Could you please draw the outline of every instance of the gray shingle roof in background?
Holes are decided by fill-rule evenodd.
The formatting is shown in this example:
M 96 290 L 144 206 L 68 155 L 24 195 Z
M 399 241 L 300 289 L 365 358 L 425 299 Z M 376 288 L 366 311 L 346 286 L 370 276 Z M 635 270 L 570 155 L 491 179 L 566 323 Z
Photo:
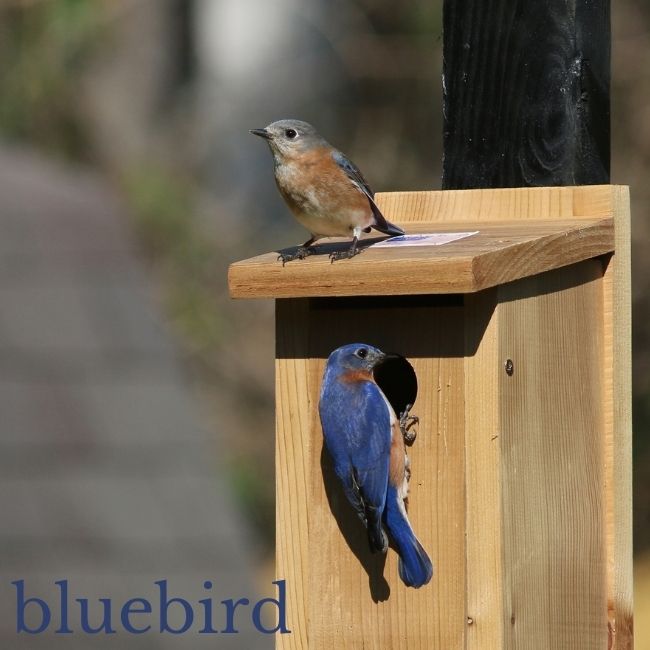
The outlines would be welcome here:
M 0 149 L 0 523 L 0 647 L 6 650 L 76 648 L 246 648 L 270 648 L 273 640 L 252 630 L 249 617 L 241 616 L 241 635 L 200 636 L 193 632 L 177 637 L 161 634 L 100 636 L 15 635 L 15 592 L 9 581 L 25 578 L 28 594 L 56 602 L 53 581 L 68 578 L 73 595 L 91 598 L 112 597 L 118 606 L 130 597 L 155 595 L 154 581 L 166 577 L 172 593 L 194 601 L 212 595 L 219 616 L 222 598 L 258 597 L 253 588 L 252 562 L 244 527 L 232 505 L 227 486 L 218 481 L 218 443 L 201 424 L 199 412 L 135 252 L 119 204 L 106 186 L 83 170 L 65 169 L 26 152 Z M 202 581 L 212 580 L 215 588 L 207 593 Z M 269 584 L 262 595 L 273 595 Z

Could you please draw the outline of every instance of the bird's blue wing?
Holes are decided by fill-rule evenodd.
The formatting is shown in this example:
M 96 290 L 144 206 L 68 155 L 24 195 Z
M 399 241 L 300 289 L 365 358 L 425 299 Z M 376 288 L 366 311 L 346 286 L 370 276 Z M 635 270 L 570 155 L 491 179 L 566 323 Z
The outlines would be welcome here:
M 323 391 L 320 407 L 320 413 L 326 444 L 334 461 L 335 471 L 344 484 L 348 498 L 358 511 L 363 511 L 368 519 L 380 518 L 384 507 L 388 479 L 391 439 L 390 415 L 385 401 L 377 385 L 371 382 L 364 382 L 360 385 L 348 388 L 335 380 L 332 390 Z
M 364 502 L 382 511 L 384 507 L 388 479 L 391 441 L 391 429 L 390 416 L 386 403 L 377 385 L 367 381 L 363 387 L 363 398 L 360 402 L 358 410 L 358 420 L 353 419 L 350 426 L 358 427 L 366 433 L 362 438 L 361 443 L 352 453 L 353 464 L 359 486 Z
M 331 153 L 334 161 L 346 174 L 355 187 L 367 197 L 374 217 L 375 222 L 374 227 L 381 232 L 394 236 L 405 234 L 402 229 L 387 221 L 379 209 L 374 200 L 374 193 L 356 165 L 351 161 L 340 151 L 335 150 Z

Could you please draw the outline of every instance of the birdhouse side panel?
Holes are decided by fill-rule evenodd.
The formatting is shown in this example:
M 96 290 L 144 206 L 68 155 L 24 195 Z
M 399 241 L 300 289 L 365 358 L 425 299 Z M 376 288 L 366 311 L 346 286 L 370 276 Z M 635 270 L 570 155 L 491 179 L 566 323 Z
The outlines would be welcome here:
M 598 258 L 499 287 L 499 344 L 504 367 L 501 375 L 500 434 L 503 528 L 503 586 L 507 621 L 503 647 L 521 650 L 549 648 L 572 650 L 607 648 L 606 548 L 605 529 L 606 487 L 604 480 L 603 365 L 603 264 Z

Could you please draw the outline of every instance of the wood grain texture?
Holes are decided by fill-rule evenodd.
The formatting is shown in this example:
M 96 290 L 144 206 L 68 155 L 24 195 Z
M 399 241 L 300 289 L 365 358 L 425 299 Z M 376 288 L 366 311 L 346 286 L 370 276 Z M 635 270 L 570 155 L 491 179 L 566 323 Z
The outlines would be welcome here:
M 503 516 L 501 473 L 500 412 L 500 384 L 503 365 L 499 345 L 499 328 L 496 289 L 465 297 L 465 333 L 466 347 L 465 370 L 465 391 L 466 509 L 466 568 L 467 650 L 487 650 L 503 648 L 506 615 L 503 594 L 504 583 Z
M 501 372 L 500 421 L 501 474 L 503 513 L 503 593 L 506 618 L 503 648 L 521 650 L 607 650 L 605 502 L 602 388 L 603 366 L 603 322 L 602 265 L 597 259 L 499 287 L 498 311 L 500 358 L 514 361 L 513 376 Z
M 292 454 L 282 453 L 286 466 L 277 469 L 282 481 L 278 496 L 278 538 L 285 541 L 278 553 L 288 577 L 305 584 L 298 571 L 306 571 L 305 604 L 307 623 L 299 640 L 280 641 L 288 647 L 316 649 L 445 650 L 464 647 L 465 615 L 464 436 L 463 308 L 458 302 L 431 298 L 414 301 L 387 298 L 377 301 L 311 300 L 308 321 L 290 322 L 309 333 L 303 361 L 279 360 L 280 385 L 295 387 L 278 398 L 282 412 L 294 415 L 278 419 L 278 441 L 291 441 Z M 403 586 L 397 574 L 397 556 L 391 548 L 386 556 L 369 553 L 366 533 L 340 489 L 327 454 L 323 452 L 323 438 L 316 407 L 326 358 L 335 347 L 353 341 L 369 341 L 383 349 L 403 353 L 413 365 L 419 380 L 419 395 L 413 411 L 420 417 L 419 434 L 410 452 L 412 474 L 408 513 L 417 534 L 433 560 L 436 570 L 431 583 L 417 591 Z M 290 553 L 309 559 L 307 565 L 290 567 Z M 284 316 L 294 319 L 285 305 L 301 301 L 280 301 Z M 308 541 L 294 550 L 293 534 Z M 301 505 L 306 500 L 309 505 L 306 517 Z M 309 404 L 308 420 L 304 421 L 305 404 Z M 306 473 L 295 463 L 306 463 Z M 283 492 L 287 489 L 298 491 L 293 495 Z
M 604 374 L 603 385 L 605 459 L 607 564 L 608 568 L 608 624 L 611 650 L 630 650 L 633 646 L 633 577 L 632 554 L 632 429 L 631 384 L 631 294 L 629 193 L 626 188 L 619 188 L 614 197 L 614 215 L 616 227 L 616 253 L 607 261 L 603 281 Z
M 382 211 L 390 220 L 405 224 L 430 221 L 463 222 L 527 221 L 536 220 L 607 217 L 611 216 L 618 186 L 604 185 L 566 187 L 531 187 L 461 190 L 390 192 L 377 194 L 375 199 Z
M 229 272 L 230 293 L 234 297 L 278 297 L 427 294 L 432 293 L 470 293 L 613 251 L 613 220 L 606 218 L 574 218 L 572 219 L 521 222 L 463 223 L 463 230 L 479 232 L 475 235 L 439 246 L 369 248 L 353 259 L 332 264 L 326 255 L 316 255 L 283 266 L 277 259 L 277 253 L 270 253 L 231 265 Z M 446 232 L 458 230 L 435 222 L 411 224 L 408 232 Z
M 609 119 L 610 49 L 609 0 L 550 0 L 546 2 L 515 2 L 503 0 L 487 3 L 477 0 L 445 0 L 443 11 L 443 59 L 444 133 L 443 188 L 565 185 L 609 182 L 610 132 Z
M 309 362 L 307 355 L 308 300 L 304 300 L 276 301 L 276 443 L 275 448 L 276 488 L 276 576 L 287 581 L 287 597 L 288 627 L 292 633 L 276 635 L 276 649 L 281 650 L 302 650 L 307 648 L 308 612 L 309 595 L 308 582 L 310 564 L 308 531 L 306 525 L 309 509 L 307 485 L 309 481 L 310 427 L 312 415 L 308 386 Z

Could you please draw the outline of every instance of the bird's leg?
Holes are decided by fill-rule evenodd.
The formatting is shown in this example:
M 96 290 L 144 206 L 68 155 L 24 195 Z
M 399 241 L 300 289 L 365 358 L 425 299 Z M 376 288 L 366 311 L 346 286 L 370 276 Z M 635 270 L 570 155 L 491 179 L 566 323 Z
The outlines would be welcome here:
M 409 414 L 413 404 L 407 404 L 404 411 L 400 414 L 399 421 L 399 426 L 403 436 L 405 444 L 409 446 L 413 444 L 417 436 L 417 431 L 411 428 L 420 422 L 418 416 L 412 416 Z
M 296 249 L 296 251 L 292 253 L 280 253 L 277 259 L 282 261 L 283 267 L 286 262 L 292 261 L 296 259 L 303 259 L 310 255 L 314 254 L 315 252 L 311 246 L 316 239 L 316 237 L 312 237 Z
M 349 249 L 344 251 L 337 251 L 330 254 L 330 259 L 332 263 L 341 259 L 351 259 L 356 255 L 361 252 L 358 248 L 358 243 L 361 232 L 361 227 L 355 227 L 353 231 L 354 236 L 351 245 Z

